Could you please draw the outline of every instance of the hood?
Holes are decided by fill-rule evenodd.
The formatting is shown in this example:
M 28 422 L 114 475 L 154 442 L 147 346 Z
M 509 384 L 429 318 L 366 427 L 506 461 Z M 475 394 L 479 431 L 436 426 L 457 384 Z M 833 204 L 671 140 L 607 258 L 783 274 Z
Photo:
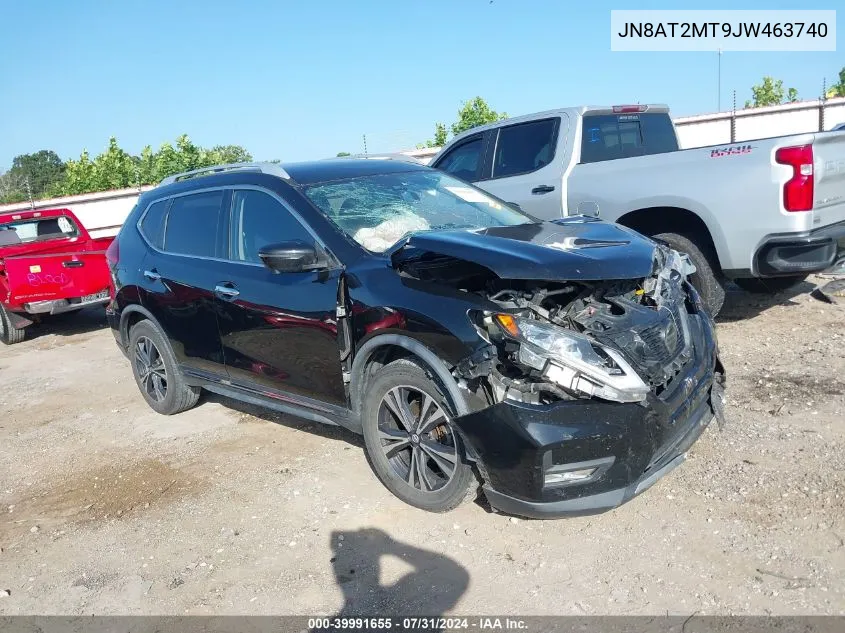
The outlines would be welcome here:
M 430 253 L 472 262 L 487 268 L 501 278 L 509 279 L 556 280 L 577 280 L 634 279 L 648 276 L 653 270 L 656 244 L 647 238 L 625 227 L 586 216 L 575 216 L 547 222 L 504 227 L 496 227 L 474 231 L 434 231 L 417 233 L 400 242 L 388 253 L 395 264 Z

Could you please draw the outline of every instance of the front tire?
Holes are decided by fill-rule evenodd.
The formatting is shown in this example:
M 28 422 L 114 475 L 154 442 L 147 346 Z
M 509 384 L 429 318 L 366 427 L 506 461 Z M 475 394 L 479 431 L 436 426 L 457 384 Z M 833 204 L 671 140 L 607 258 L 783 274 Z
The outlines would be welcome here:
M 131 328 L 129 340 L 129 355 L 136 383 L 148 405 L 157 412 L 164 415 L 171 415 L 185 411 L 196 405 L 200 395 L 200 388 L 187 385 L 178 368 L 176 360 L 168 342 L 158 328 L 150 320 L 142 320 Z
M 448 512 L 470 498 L 476 490 L 474 473 L 466 459 L 464 449 L 457 431 L 451 423 L 455 408 L 433 376 L 414 361 L 402 359 L 384 366 L 376 373 L 368 386 L 362 409 L 364 439 L 372 467 L 379 480 L 395 495 L 406 503 L 430 512 Z
M 661 233 L 652 237 L 667 242 L 673 249 L 687 254 L 696 268 L 696 272 L 690 275 L 690 282 L 696 288 L 705 306 L 713 317 L 717 316 L 723 305 L 725 300 L 724 278 L 715 263 L 715 252 L 709 258 L 705 251 L 710 249 L 702 249 L 689 237 L 674 233 Z
M 17 328 L 13 326 L 9 317 L 8 313 L 2 304 L 0 304 L 0 342 L 7 345 L 17 344 L 23 341 L 25 337 L 25 329 L 21 328 Z
M 784 291 L 806 280 L 807 275 L 797 275 L 793 276 L 768 278 L 743 278 L 735 279 L 734 283 L 744 291 L 755 294 L 776 294 Z

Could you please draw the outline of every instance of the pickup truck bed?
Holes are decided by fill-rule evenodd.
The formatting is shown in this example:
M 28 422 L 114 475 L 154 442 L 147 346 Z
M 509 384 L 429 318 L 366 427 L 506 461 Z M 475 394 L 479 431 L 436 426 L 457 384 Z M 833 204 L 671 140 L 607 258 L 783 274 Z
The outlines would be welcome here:
M 46 316 L 73 311 L 89 305 L 104 304 L 109 300 L 110 277 L 105 256 L 106 250 L 113 240 L 112 237 L 93 239 L 69 210 L 51 210 L 0 215 L 0 340 L 6 344 L 22 341 L 24 328 Z

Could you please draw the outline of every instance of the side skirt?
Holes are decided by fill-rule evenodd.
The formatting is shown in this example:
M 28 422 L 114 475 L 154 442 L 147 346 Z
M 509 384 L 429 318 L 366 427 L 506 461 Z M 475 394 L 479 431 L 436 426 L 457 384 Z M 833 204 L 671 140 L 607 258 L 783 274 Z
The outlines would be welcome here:
M 203 388 L 211 392 L 243 402 L 324 424 L 343 427 L 358 434 L 362 432 L 361 424 L 357 416 L 349 409 L 290 393 L 272 390 L 257 385 L 233 383 L 226 379 L 201 371 L 179 367 L 189 384 Z

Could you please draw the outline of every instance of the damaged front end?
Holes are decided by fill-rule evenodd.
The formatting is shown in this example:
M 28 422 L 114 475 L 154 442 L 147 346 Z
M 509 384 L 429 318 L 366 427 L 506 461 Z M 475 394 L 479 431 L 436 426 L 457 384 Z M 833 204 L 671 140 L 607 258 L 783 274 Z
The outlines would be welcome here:
M 485 480 L 484 490 L 492 506 L 507 512 L 539 518 L 599 512 L 618 506 L 645 489 L 684 460 L 686 452 L 712 420 L 724 421 L 724 371 L 719 359 L 714 325 L 687 277 L 695 270 L 688 257 L 652 241 L 650 270 L 637 261 L 639 277 L 600 279 L 571 276 L 570 281 L 507 279 L 453 253 L 417 253 L 400 262 L 401 275 L 450 287 L 481 298 L 467 313 L 484 345 L 453 368 L 453 375 L 475 410 L 453 420 L 478 463 Z
M 595 398 L 624 403 L 644 402 L 649 394 L 660 395 L 694 357 L 688 316 L 702 310 L 697 294 L 685 280 L 695 269 L 686 256 L 662 246 L 655 249 L 653 274 L 644 279 L 533 285 L 523 282 L 511 284 L 496 282 L 487 298 L 501 307 L 501 312 L 487 311 L 473 315 L 481 335 L 496 348 L 496 362 L 471 373 L 487 375 L 494 402 L 509 399 L 537 404 L 562 399 Z

